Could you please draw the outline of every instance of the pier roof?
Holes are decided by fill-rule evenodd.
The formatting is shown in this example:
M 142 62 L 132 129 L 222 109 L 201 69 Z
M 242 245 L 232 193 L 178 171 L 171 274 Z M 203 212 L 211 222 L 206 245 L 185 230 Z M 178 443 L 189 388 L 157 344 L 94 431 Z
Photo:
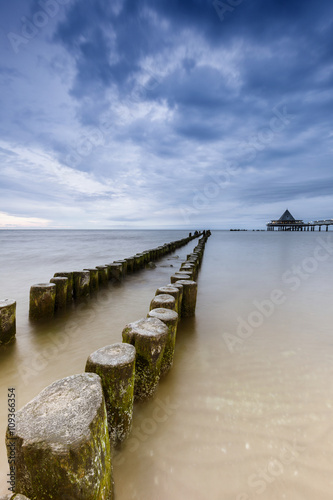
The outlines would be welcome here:
M 290 213 L 288 209 L 287 209 L 280 218 L 279 221 L 282 222 L 295 222 L 295 220 L 291 213 Z

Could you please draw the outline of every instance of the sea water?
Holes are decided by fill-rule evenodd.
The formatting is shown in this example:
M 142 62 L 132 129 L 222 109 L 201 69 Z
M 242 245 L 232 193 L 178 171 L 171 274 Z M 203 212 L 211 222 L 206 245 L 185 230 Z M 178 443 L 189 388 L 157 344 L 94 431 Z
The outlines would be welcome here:
M 333 345 L 332 312 L 333 239 L 331 232 L 240 232 L 214 231 L 207 242 L 198 280 L 198 298 L 195 318 L 182 320 L 179 327 L 173 368 L 161 382 L 154 400 L 135 406 L 132 435 L 114 457 L 114 475 L 117 500 L 185 500 L 250 500 L 259 498 L 273 500 L 331 500 L 333 488 Z M 196 240 L 157 262 L 157 269 L 147 269 L 126 278 L 121 284 L 102 291 L 88 303 L 45 325 L 38 327 L 28 323 L 29 286 L 35 283 L 48 281 L 54 272 L 101 265 L 185 236 L 185 231 L 0 231 L 0 297 L 17 299 L 17 338 L 15 344 L 0 348 L 0 402 L 2 446 L 0 446 L 1 494 L 6 493 L 6 455 L 4 442 L 7 414 L 7 387 L 15 387 L 18 409 L 54 380 L 83 371 L 89 354 L 102 346 L 121 341 L 121 331 L 126 324 L 146 316 L 150 301 L 158 287 L 165 285 L 196 244 Z

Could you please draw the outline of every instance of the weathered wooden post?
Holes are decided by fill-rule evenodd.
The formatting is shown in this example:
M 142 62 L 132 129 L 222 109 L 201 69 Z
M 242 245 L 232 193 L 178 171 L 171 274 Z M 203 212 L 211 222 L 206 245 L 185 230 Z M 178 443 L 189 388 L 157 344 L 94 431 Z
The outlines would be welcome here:
M 50 499 L 54 500 L 77 499 L 113 499 L 113 485 L 110 446 L 107 423 L 107 415 L 100 376 L 93 373 L 85 373 L 64 378 L 53 383 L 16 413 L 16 426 L 14 430 L 7 429 L 6 438 L 8 458 L 14 445 L 15 449 L 16 483 L 16 491 L 34 499 Z
M 130 433 L 132 426 L 132 420 L 134 393 L 135 365 L 135 347 L 126 343 L 116 343 L 102 348 L 96 351 L 89 356 L 86 364 L 85 371 L 97 373 L 101 377 L 108 418 L 108 425 L 110 440 L 113 445 L 117 445 L 126 439 Z
M 16 333 L 16 301 L 9 299 L 0 300 L 0 345 L 4 345 L 14 340 Z
M 125 276 L 127 273 L 127 261 L 125 260 L 116 260 L 118 261 L 114 261 L 114 263 L 119 264 L 123 265 L 122 266 L 122 277 L 126 277 Z
M 179 304 L 180 292 L 179 288 L 175 287 L 172 285 L 168 285 L 159 288 L 156 290 L 155 295 L 167 294 L 173 296 L 175 299 L 175 305 L 176 305 L 175 309 L 178 314 L 180 309 Z
M 99 289 L 99 272 L 97 268 L 87 268 L 83 270 L 85 271 L 89 271 L 90 277 L 90 292 L 93 293 L 97 292 Z
M 172 284 L 182 279 L 187 280 L 191 279 L 190 278 L 190 275 L 184 272 L 179 272 L 181 271 L 174 273 L 175 274 L 171 276 L 170 280 Z
M 55 309 L 55 312 L 61 311 L 65 311 L 67 306 L 67 300 L 68 282 L 68 278 L 66 277 L 53 277 L 50 281 L 50 282 L 56 285 Z
M 195 268 L 194 264 L 187 263 L 181 265 L 180 271 L 183 272 L 187 273 L 190 277 L 191 280 L 193 280 L 195 275 Z
M 148 316 L 152 318 L 156 318 L 162 321 L 167 326 L 168 330 L 168 337 L 163 356 L 162 360 L 161 369 L 161 376 L 165 375 L 171 368 L 173 363 L 174 354 L 178 321 L 178 316 L 177 312 L 170 309 L 162 308 L 157 308 L 149 311 Z
M 144 400 L 153 396 L 157 388 L 160 377 L 160 373 L 164 350 L 168 339 L 168 328 L 163 322 L 156 318 L 145 318 L 126 325 L 122 333 L 123 342 L 128 343 L 134 346 L 136 350 L 135 379 L 134 395 L 136 400 Z
M 120 282 L 122 280 L 123 274 L 123 267 L 121 263 L 112 263 L 107 265 L 108 266 L 110 279 L 112 281 Z
M 197 282 L 190 280 L 181 280 L 176 283 L 183 285 L 183 291 L 182 306 L 181 313 L 182 317 L 190 317 L 195 315 L 196 302 L 197 296 Z
M 125 259 L 127 262 L 127 272 L 129 273 L 133 273 L 134 269 L 134 257 L 129 257 Z
M 74 283 L 73 272 L 58 272 L 54 274 L 54 277 L 67 277 L 68 279 L 67 298 L 67 302 L 70 303 L 72 302 L 73 298 L 73 289 Z
M 74 283 L 73 290 L 73 297 L 75 301 L 79 301 L 84 299 L 88 297 L 90 294 L 90 272 L 88 271 L 74 271 L 73 274 L 73 279 Z
M 142 254 L 136 254 L 134 257 L 134 267 L 135 271 L 137 271 L 143 268 L 144 265 L 143 258 Z
M 29 315 L 30 319 L 35 321 L 40 320 L 45 320 L 53 318 L 55 310 L 56 289 L 56 285 L 52 283 L 43 283 L 31 286 L 30 291 L 30 296 Z
M 151 309 L 160 308 L 164 308 L 174 310 L 176 310 L 176 302 L 175 297 L 170 294 L 158 294 L 151 300 L 150 307 L 150 311 Z
M 98 271 L 99 281 L 99 285 L 102 286 L 106 286 L 108 282 L 109 279 L 108 266 L 104 265 L 105 266 L 96 266 L 96 268 Z

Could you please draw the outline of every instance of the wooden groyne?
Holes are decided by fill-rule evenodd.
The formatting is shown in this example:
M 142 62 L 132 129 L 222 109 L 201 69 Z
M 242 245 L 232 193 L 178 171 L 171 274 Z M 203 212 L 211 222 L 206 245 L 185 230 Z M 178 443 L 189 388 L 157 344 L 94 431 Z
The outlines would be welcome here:
M 54 500 L 114 500 L 114 488 L 112 462 L 113 449 L 130 435 L 132 425 L 134 400 L 144 401 L 154 396 L 161 378 L 167 374 L 172 367 L 179 322 L 182 317 L 189 317 L 195 314 L 197 291 L 197 283 L 193 278 L 197 278 L 205 246 L 211 231 L 204 231 L 195 248 L 182 265 L 191 269 L 189 279 L 181 279 L 158 288 L 148 307 L 147 316 L 125 326 L 122 332 L 122 342 L 102 347 L 90 355 L 86 363 L 85 373 L 73 375 L 54 382 L 16 413 L 16 428 L 7 428 L 6 441 L 8 459 L 12 462 L 14 449 L 13 488 L 17 500 L 46 500 L 50 498 Z M 136 261 L 141 267 L 152 258 L 141 254 Z
M 35 322 L 51 319 L 56 314 L 64 311 L 75 304 L 88 300 L 90 297 L 95 295 L 98 290 L 106 287 L 109 283 L 118 282 L 124 279 L 127 274 L 138 272 L 150 264 L 165 256 L 190 242 L 190 241 L 202 235 L 197 230 L 193 235 L 189 232 L 189 236 L 163 245 L 111 263 L 103 265 L 99 265 L 94 268 L 70 271 L 56 272 L 50 282 L 33 285 L 30 289 L 29 314 L 30 319 Z

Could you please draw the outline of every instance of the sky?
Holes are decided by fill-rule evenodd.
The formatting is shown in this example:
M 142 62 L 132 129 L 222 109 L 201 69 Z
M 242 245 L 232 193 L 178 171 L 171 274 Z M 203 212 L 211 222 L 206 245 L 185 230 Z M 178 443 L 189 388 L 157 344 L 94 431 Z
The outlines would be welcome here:
M 0 228 L 63 228 L 92 229 L 183 228 L 196 229 L 265 228 L 266 222 L 280 217 L 287 208 L 297 218 L 305 221 L 333 218 L 333 1 L 327 0 L 106 0 L 0 0 Z

